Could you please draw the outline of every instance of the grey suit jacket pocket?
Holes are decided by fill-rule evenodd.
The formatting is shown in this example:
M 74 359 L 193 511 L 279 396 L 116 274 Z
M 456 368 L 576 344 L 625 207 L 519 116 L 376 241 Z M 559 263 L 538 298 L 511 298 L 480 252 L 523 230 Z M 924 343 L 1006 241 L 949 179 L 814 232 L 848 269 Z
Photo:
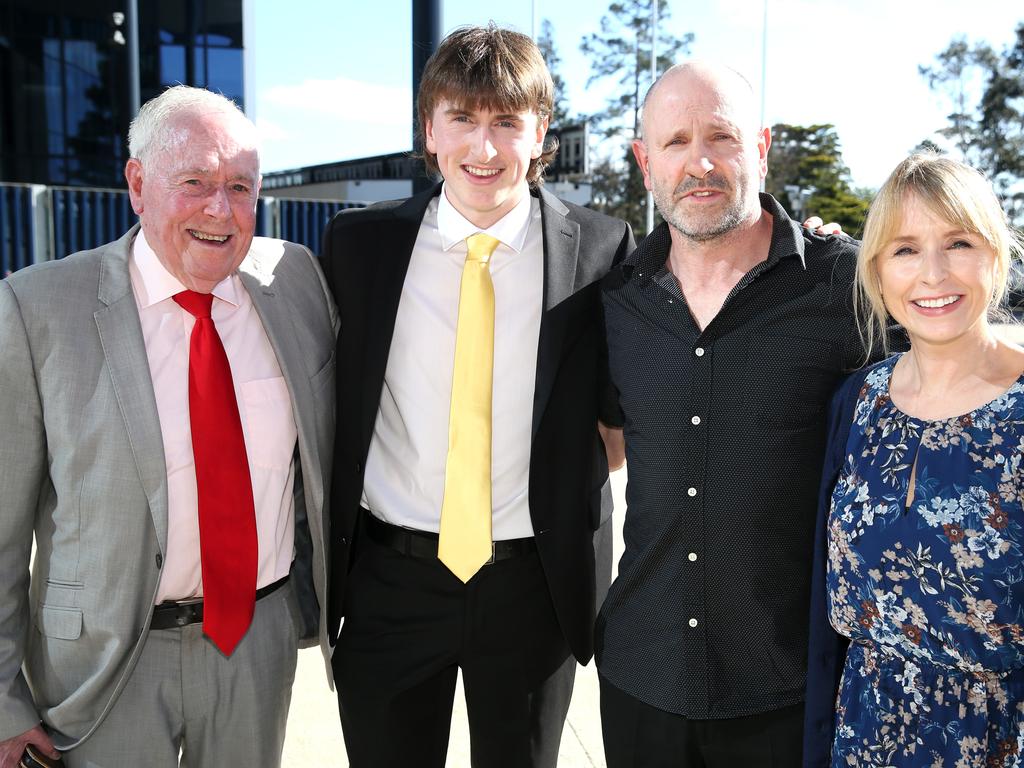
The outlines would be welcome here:
M 77 640 L 81 634 L 83 616 L 81 609 L 41 605 L 37 617 L 37 626 L 42 634 L 51 638 L 67 640 Z

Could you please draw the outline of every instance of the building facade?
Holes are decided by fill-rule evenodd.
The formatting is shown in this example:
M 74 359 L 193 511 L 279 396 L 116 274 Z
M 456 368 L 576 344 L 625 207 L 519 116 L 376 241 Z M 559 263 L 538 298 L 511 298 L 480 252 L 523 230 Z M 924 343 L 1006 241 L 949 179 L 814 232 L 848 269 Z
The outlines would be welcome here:
M 124 187 L 123 170 L 127 157 L 127 131 L 131 113 L 127 18 L 124 0 L 0 0 L 0 182 L 99 187 Z M 222 92 L 244 107 L 242 0 L 138 0 L 140 99 L 143 103 L 169 85 L 184 83 Z

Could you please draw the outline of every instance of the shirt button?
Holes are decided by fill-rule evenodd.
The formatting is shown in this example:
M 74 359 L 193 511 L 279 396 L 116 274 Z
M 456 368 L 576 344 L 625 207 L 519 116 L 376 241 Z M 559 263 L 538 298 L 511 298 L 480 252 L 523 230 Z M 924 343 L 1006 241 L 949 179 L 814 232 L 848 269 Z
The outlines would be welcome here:
M 693 618 L 689 619 L 688 624 L 691 628 L 696 628 L 698 625 L 698 621 L 696 618 Z
M 698 425 L 702 422 L 700 417 L 695 415 L 691 419 L 691 423 L 694 425 Z
M 694 498 L 697 494 L 697 489 L 693 487 L 692 487 L 687 490 L 688 497 L 689 496 Z
M 696 562 L 698 558 L 697 554 L 693 552 L 690 552 L 687 557 L 690 562 Z
M 699 357 L 702 357 L 705 353 L 705 351 L 703 347 L 697 347 L 694 351 L 695 355 Z

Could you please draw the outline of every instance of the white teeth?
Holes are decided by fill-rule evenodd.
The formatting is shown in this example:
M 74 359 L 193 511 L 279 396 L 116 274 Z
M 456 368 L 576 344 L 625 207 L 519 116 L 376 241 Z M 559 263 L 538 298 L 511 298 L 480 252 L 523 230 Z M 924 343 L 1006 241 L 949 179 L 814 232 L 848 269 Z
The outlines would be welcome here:
M 935 299 L 926 299 L 916 300 L 912 303 L 924 308 L 939 308 L 956 302 L 960 297 L 957 295 L 953 295 Z
M 190 234 L 191 234 L 198 239 L 219 242 L 224 242 L 228 239 L 228 235 L 217 235 L 205 233 L 195 230 L 189 230 Z
M 464 166 L 465 170 L 472 175 L 480 177 L 487 177 L 494 176 L 500 173 L 500 169 L 482 169 L 469 166 Z
M 709 191 L 698 191 L 693 193 L 693 196 L 698 197 L 705 197 L 709 196 L 713 193 Z

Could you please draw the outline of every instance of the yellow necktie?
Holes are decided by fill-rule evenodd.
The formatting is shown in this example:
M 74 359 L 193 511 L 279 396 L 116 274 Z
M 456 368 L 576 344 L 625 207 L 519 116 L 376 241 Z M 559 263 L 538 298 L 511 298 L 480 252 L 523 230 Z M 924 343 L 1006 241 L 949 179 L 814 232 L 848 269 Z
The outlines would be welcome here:
M 438 558 L 463 582 L 467 582 L 492 556 L 491 508 L 492 394 L 495 302 L 488 262 L 499 241 L 489 235 L 478 233 L 467 238 L 468 253 L 461 280 L 449 428 L 449 439 L 440 527 Z

